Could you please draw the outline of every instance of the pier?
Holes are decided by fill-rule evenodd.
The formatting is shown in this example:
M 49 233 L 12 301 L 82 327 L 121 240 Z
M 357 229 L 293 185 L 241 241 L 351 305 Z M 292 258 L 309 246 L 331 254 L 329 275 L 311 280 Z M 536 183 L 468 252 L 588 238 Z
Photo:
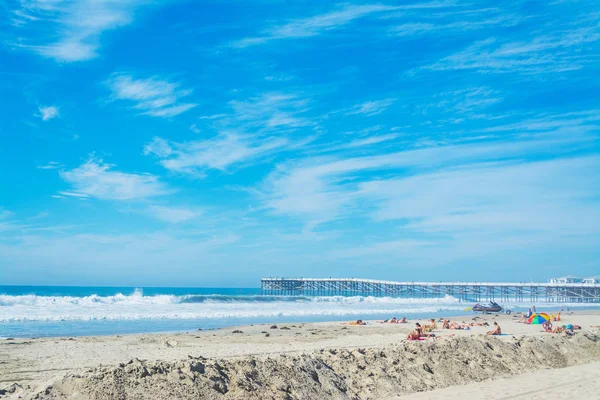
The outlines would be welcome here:
M 363 279 L 346 278 L 261 278 L 261 289 L 263 294 L 268 295 L 341 296 L 380 296 L 418 298 L 426 298 L 452 296 L 461 300 L 474 302 L 489 301 L 500 301 L 533 302 L 540 301 L 560 303 L 600 303 L 600 284 L 582 283 L 514 283 L 466 282 L 403 282 Z

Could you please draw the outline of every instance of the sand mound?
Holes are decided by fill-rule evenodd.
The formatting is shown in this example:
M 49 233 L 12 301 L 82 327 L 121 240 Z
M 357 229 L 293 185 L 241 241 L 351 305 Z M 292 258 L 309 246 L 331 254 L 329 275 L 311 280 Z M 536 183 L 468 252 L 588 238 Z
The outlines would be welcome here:
M 326 349 L 313 353 L 264 357 L 249 356 L 229 359 L 211 359 L 195 357 L 176 362 L 146 361 L 136 359 L 116 367 L 98 367 L 79 375 L 69 374 L 33 397 L 37 399 L 285 399 L 376 399 L 489 379 L 501 375 L 505 376 L 543 368 L 557 368 L 600 360 L 600 342 L 598 337 L 582 332 L 571 338 L 557 335 L 500 339 L 484 336 L 441 338 L 435 341 L 415 342 L 404 342 L 378 349 Z

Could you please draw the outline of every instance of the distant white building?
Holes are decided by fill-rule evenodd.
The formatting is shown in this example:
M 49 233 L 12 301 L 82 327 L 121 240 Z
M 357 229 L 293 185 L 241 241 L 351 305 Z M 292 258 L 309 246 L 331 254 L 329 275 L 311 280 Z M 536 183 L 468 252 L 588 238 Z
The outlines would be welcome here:
M 600 283 L 600 278 L 596 277 L 590 277 L 582 279 L 582 283 L 587 284 L 596 284 Z
M 557 278 L 552 278 L 549 283 L 558 284 L 563 284 L 578 283 L 582 283 L 583 280 L 580 278 L 572 276 L 567 276 L 563 277 Z

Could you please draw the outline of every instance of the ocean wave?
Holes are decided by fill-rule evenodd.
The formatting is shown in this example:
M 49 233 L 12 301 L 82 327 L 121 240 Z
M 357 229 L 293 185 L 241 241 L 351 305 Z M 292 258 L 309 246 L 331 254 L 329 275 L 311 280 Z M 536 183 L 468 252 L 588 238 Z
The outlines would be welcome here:
M 80 297 L 70 296 L 0 295 L 0 322 L 39 321 L 135 320 L 140 319 L 203 319 L 291 317 L 299 317 L 356 316 L 364 318 L 375 315 L 398 316 L 444 312 L 459 312 L 471 304 L 450 296 L 438 298 L 404 298 L 361 296 L 324 296 L 320 297 L 294 296 L 227 295 L 220 294 L 202 295 L 193 294 L 181 295 L 160 294 L 147 296 L 139 289 L 130 294 L 119 294 L 108 296 L 93 295 Z M 503 303 L 510 308 L 527 307 L 526 303 L 515 304 Z M 582 304 L 566 305 L 547 305 L 555 309 L 559 306 L 582 306 Z M 538 303 L 538 308 L 543 308 L 543 304 Z
M 0 321 L 53 321 L 98 320 L 171 319 L 201 319 L 289 317 L 363 315 L 436 312 L 442 310 L 460 310 L 465 307 L 458 300 L 450 296 L 434 299 L 425 299 L 357 296 L 349 297 L 338 296 L 324 297 L 242 295 L 159 295 L 145 296 L 141 290 L 137 290 L 131 295 L 118 294 L 109 296 L 90 295 L 81 297 L 67 296 L 47 296 L 25 295 L 16 296 L 0 295 Z
M 427 303 L 431 304 L 442 303 L 454 303 L 460 300 L 449 295 L 441 298 L 406 298 L 359 296 L 322 296 L 318 297 L 302 296 L 241 295 L 222 295 L 218 294 L 206 295 L 160 295 L 144 296 L 141 290 L 137 289 L 132 295 L 117 294 L 112 296 L 104 296 L 94 295 L 79 297 L 69 296 L 5 295 L 0 295 L 0 306 L 10 306 L 25 305 L 29 306 L 78 305 L 86 306 L 95 305 L 127 304 L 138 305 L 144 304 L 153 305 L 204 303 L 328 303 L 345 303 L 349 304 L 364 303 L 392 303 L 396 304 Z

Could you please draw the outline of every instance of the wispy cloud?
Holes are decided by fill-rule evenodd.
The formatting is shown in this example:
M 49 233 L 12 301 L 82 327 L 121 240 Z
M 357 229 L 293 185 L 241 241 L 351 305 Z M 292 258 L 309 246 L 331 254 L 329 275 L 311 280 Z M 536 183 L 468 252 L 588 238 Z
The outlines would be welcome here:
M 349 24 L 356 20 L 370 15 L 375 13 L 379 13 L 396 9 L 396 7 L 378 4 L 373 4 L 369 5 L 347 5 L 337 10 L 323 14 L 311 16 L 307 18 L 297 19 L 282 25 L 272 27 L 266 30 L 259 36 L 245 38 L 231 43 L 231 47 L 242 48 L 262 44 L 275 40 L 299 38 L 303 38 L 320 35 L 325 32 L 337 29 Z
M 48 164 L 40 166 L 37 166 L 38 169 L 57 169 L 61 167 L 61 164 L 58 162 L 52 161 L 48 163 Z
M 241 100 L 234 100 L 227 103 L 230 113 L 200 118 L 210 120 L 211 124 L 207 130 L 216 130 L 218 134 L 208 139 L 185 141 L 175 141 L 157 137 L 144 146 L 144 154 L 156 156 L 162 166 L 174 172 L 193 175 L 199 177 L 204 176 L 206 170 L 212 169 L 222 171 L 263 162 L 278 153 L 297 149 L 313 140 L 315 135 L 311 134 L 302 139 L 291 138 L 293 133 L 302 128 L 312 129 L 316 122 L 304 116 L 309 109 L 309 100 L 296 94 L 269 92 Z M 195 132 L 200 132 L 200 128 L 195 124 L 189 128 Z
M 222 134 L 212 139 L 186 142 L 170 142 L 160 138 L 155 138 L 144 147 L 144 154 L 158 157 L 162 166 L 175 172 L 196 175 L 203 175 L 205 170 L 214 169 L 223 171 L 233 166 L 253 162 L 257 162 L 274 153 L 292 145 L 286 138 L 269 137 L 262 139 L 253 138 L 231 133 L 229 134 Z
M 397 99 L 390 98 L 376 101 L 371 101 L 360 104 L 355 106 L 351 109 L 345 112 L 345 115 L 358 115 L 373 116 L 378 115 L 382 113 L 390 107 Z
M 503 100 L 503 96 L 499 91 L 483 86 L 481 87 L 475 87 L 445 92 L 431 96 L 432 103 L 416 107 L 421 113 L 428 113 L 433 110 L 456 114 L 462 116 L 480 112 L 484 109 L 493 105 L 499 103 Z
M 404 237 L 398 241 L 381 237 L 364 246 L 338 249 L 330 254 L 335 258 L 370 256 L 415 258 L 419 264 L 425 256 L 431 262 L 447 265 L 457 259 L 475 259 L 516 249 L 523 251 L 535 251 L 555 246 L 564 246 L 581 249 L 593 247 L 600 234 L 600 227 L 595 223 L 600 217 L 599 201 L 594 191 L 594 183 L 599 178 L 600 158 L 596 155 L 589 156 L 554 158 L 538 161 L 514 160 L 510 162 L 488 163 L 467 163 L 455 168 L 397 178 L 373 180 L 360 185 L 360 201 L 368 201 L 373 210 L 368 215 L 371 220 L 397 224 L 393 236 Z M 402 255 L 404 251 L 410 251 L 410 257 Z M 414 241 L 405 237 L 427 239 Z
M 510 41 L 492 38 L 476 42 L 465 49 L 457 53 L 444 58 L 425 69 L 436 70 L 474 70 L 481 73 L 512 73 L 516 72 L 529 74 L 571 71 L 581 69 L 586 64 L 595 60 L 595 54 L 581 47 L 586 44 L 598 41 L 600 37 L 597 27 L 575 29 L 538 36 L 528 41 Z
M 191 131 L 197 134 L 201 133 L 201 129 L 195 124 L 191 124 L 189 128 L 190 130 Z
M 526 139 L 521 138 L 513 142 L 507 141 L 479 141 L 469 144 L 440 146 L 436 145 L 423 148 L 372 156 L 343 158 L 339 156 L 314 158 L 295 163 L 282 164 L 266 179 L 259 192 L 264 205 L 276 214 L 294 216 L 310 221 L 325 221 L 348 215 L 357 218 L 357 204 L 365 204 L 367 191 L 364 182 L 368 182 L 373 174 L 386 176 L 400 173 L 406 176 L 419 175 L 432 170 L 444 170 L 486 162 L 505 162 L 509 160 L 519 160 L 526 155 L 531 158 L 534 153 L 539 158 L 558 157 L 556 150 L 557 146 L 565 155 L 574 149 L 581 149 L 590 146 L 589 139 L 582 135 L 575 135 L 566 131 L 556 131 L 554 126 L 548 129 L 537 131 L 536 135 Z M 425 197 L 437 202 L 440 197 L 423 194 Z M 513 133 L 518 137 L 522 132 L 517 128 Z M 381 180 L 383 188 L 388 180 Z M 429 187 L 425 181 L 424 187 Z
M 359 139 L 352 140 L 345 146 L 350 148 L 357 147 L 362 147 L 377 144 L 396 139 L 400 135 L 394 134 L 387 134 L 383 135 L 377 135 Z
M 429 34 L 433 34 L 442 32 L 447 35 L 450 32 L 464 32 L 494 27 L 508 27 L 518 25 L 522 19 L 520 16 L 513 14 L 500 14 L 498 9 L 485 9 L 466 13 L 454 12 L 444 16 L 444 22 L 439 21 L 439 15 L 437 19 L 427 18 L 423 20 L 425 22 L 410 22 L 401 24 L 390 28 L 390 33 L 397 36 L 415 36 Z M 498 14 L 498 15 L 486 18 L 487 13 Z M 458 18 L 463 20 L 456 21 Z M 452 20 L 452 22 L 447 21 Z
M 0 208 L 0 220 L 2 220 L 10 218 L 15 215 L 14 214 L 14 213 L 1 207 Z
M 193 219 L 202 215 L 204 213 L 200 210 L 180 207 L 174 207 L 154 205 L 149 207 L 148 208 L 148 213 L 154 217 L 162 221 L 175 224 L 184 222 Z
M 557 232 L 557 226 L 563 234 L 588 234 L 600 231 L 588 220 L 600 218 L 597 201 L 593 199 L 593 182 L 599 177 L 595 170 L 600 170 L 600 158 L 593 156 L 573 158 L 553 159 L 535 162 L 482 163 L 466 164 L 458 168 L 421 174 L 397 179 L 377 180 L 360 185 L 361 196 L 379 200 L 379 207 L 371 215 L 378 220 L 398 220 L 409 221 L 406 225 L 407 229 L 423 232 L 450 233 L 484 232 L 488 234 L 506 233 L 519 234 L 524 233 Z
M 165 185 L 159 181 L 156 176 L 148 174 L 127 173 L 113 170 L 114 165 L 104 163 L 103 160 L 93 157 L 78 167 L 70 170 L 63 170 L 59 172 L 60 177 L 72 186 L 70 190 L 60 192 L 61 196 L 84 198 L 94 198 L 110 200 L 131 200 L 142 199 L 166 194 L 170 192 Z
M 251 126 L 258 126 L 267 129 L 289 127 L 294 128 L 314 124 L 300 115 L 309 110 L 309 100 L 295 94 L 275 92 L 269 92 L 244 100 L 234 100 L 229 102 L 229 105 L 234 111 L 232 118 L 226 121 L 231 123 L 237 125 L 241 122 Z
M 142 0 L 110 0 L 106 1 L 84 0 L 22 0 L 18 6 L 12 9 L 12 23 L 19 31 L 20 40 L 13 45 L 31 50 L 41 55 L 63 62 L 85 61 L 97 57 L 100 46 L 100 38 L 104 32 L 126 26 L 132 23 L 135 10 L 140 6 L 149 2 Z
M 60 115 L 59 110 L 59 108 L 55 106 L 40 106 L 42 107 L 38 107 L 39 114 L 36 114 L 36 116 L 40 117 L 43 121 L 47 121 L 57 117 Z
M 141 114 L 157 117 L 172 117 L 185 112 L 197 106 L 195 103 L 185 103 L 180 100 L 191 94 L 192 90 L 181 89 L 179 83 L 175 83 L 155 77 L 144 79 L 139 79 L 127 74 L 117 73 L 112 76 L 106 83 L 109 88 L 112 92 L 112 99 L 130 101 L 136 104 L 132 107 L 141 111 Z

